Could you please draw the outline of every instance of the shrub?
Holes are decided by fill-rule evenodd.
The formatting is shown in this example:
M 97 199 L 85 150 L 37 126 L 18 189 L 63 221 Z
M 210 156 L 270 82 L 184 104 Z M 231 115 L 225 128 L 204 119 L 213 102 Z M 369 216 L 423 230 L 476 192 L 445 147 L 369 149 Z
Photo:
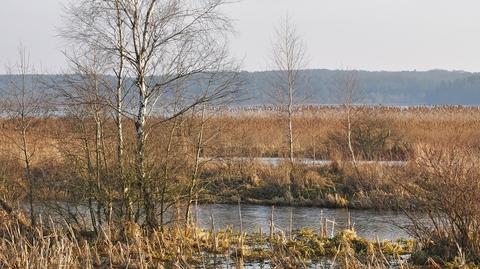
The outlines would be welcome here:
M 452 261 L 463 255 L 467 261 L 478 263 L 480 259 L 480 168 L 478 166 L 479 156 L 467 150 L 455 148 L 445 149 L 423 148 L 417 155 L 416 163 L 418 172 L 413 182 L 404 186 L 415 198 L 412 203 L 416 208 L 424 212 L 424 214 L 409 214 L 413 224 L 410 231 L 420 243 L 425 257 L 441 257 L 441 261 Z

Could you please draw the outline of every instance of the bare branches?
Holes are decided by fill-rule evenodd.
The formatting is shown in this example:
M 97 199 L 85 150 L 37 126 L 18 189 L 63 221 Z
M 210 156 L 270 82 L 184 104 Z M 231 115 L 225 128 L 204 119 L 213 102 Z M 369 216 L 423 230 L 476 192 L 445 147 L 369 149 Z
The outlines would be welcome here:
M 352 135 L 354 122 L 356 119 L 357 109 L 356 111 L 355 106 L 361 100 L 362 96 L 360 91 L 358 79 L 356 71 L 346 71 L 337 80 L 337 90 L 336 92 L 339 103 L 343 106 L 346 117 L 345 118 L 345 125 L 347 141 L 348 146 L 353 164 L 356 170 L 357 176 L 361 177 L 360 170 L 358 169 L 357 158 L 356 153 L 353 146 Z
M 358 72 L 354 70 L 345 70 L 335 79 L 336 85 L 336 91 L 334 92 L 336 101 L 340 104 L 346 108 L 351 108 L 356 105 L 359 105 L 364 99 L 364 95 L 360 84 L 360 80 L 358 76 Z
M 478 226 L 480 215 L 479 201 L 480 202 L 478 177 L 480 172 L 478 168 L 478 154 L 472 150 L 450 145 L 443 145 L 439 147 L 424 147 L 419 149 L 418 156 L 415 161 L 415 166 L 419 172 L 410 184 L 403 182 L 398 183 L 413 197 L 412 205 L 416 205 L 416 209 L 425 210 L 426 214 L 421 218 L 413 213 L 408 215 L 412 222 L 411 232 L 420 242 L 426 254 L 435 253 L 446 260 L 453 259 L 458 249 L 462 249 L 472 261 L 478 262 L 480 258 L 479 240 L 477 235 L 479 230 Z
M 286 17 L 282 19 L 275 33 L 275 40 L 272 45 L 272 61 L 274 69 L 278 71 L 279 75 L 275 77 L 276 82 L 274 86 L 276 89 L 279 103 L 284 104 L 288 103 L 290 94 L 296 99 L 298 94 L 300 93 L 297 88 L 301 78 L 300 72 L 306 67 L 306 49 L 302 39 L 294 23 L 292 22 L 290 17 L 287 14 Z
M 272 61 L 275 67 L 278 71 L 278 76 L 275 77 L 274 88 L 274 96 L 281 105 L 283 112 L 287 114 L 288 126 L 287 132 L 288 142 L 289 157 L 292 167 L 294 164 L 294 138 L 293 127 L 294 107 L 296 103 L 298 94 L 298 84 L 300 77 L 300 70 L 305 67 L 305 48 L 296 28 L 287 15 L 281 22 L 279 27 L 276 31 L 276 39 L 273 44 L 272 55 Z
M 2 101 L 2 107 L 7 119 L 7 123 L 2 128 L 9 127 L 14 131 L 13 135 L 8 129 L 3 132 L 4 136 L 8 138 L 12 144 L 16 146 L 20 152 L 18 155 L 23 164 L 24 174 L 23 178 L 27 182 L 27 186 L 30 220 L 32 226 L 36 226 L 36 216 L 34 203 L 35 195 L 35 180 L 32 173 L 31 163 L 37 149 L 37 145 L 36 141 L 32 141 L 31 128 L 37 122 L 42 120 L 47 115 L 48 109 L 45 91 L 37 77 L 33 77 L 29 74 L 35 73 L 34 69 L 30 64 L 28 55 L 24 46 L 19 46 L 19 58 L 17 64 L 13 67 L 8 67 L 11 79 L 7 88 L 3 92 L 5 97 Z
M 94 51 L 105 65 L 103 75 L 108 75 L 110 69 L 116 78 L 115 94 L 115 102 L 108 98 L 106 103 L 115 111 L 118 132 L 118 159 L 121 159 L 122 130 L 121 117 L 128 115 L 134 123 L 136 137 L 135 144 L 135 163 L 136 183 L 139 187 L 143 201 L 146 225 L 152 229 L 157 225 L 155 215 L 155 190 L 147 170 L 148 166 L 147 141 L 152 129 L 165 121 L 160 121 L 154 124 L 148 124 L 149 118 L 155 110 L 166 112 L 174 101 L 176 110 L 163 116 L 168 120 L 178 117 L 197 105 L 222 99 L 234 94 L 238 90 L 236 69 L 228 59 L 227 46 L 227 36 L 231 29 L 230 20 L 220 12 L 220 7 L 228 2 L 224 0 L 141 0 L 137 1 L 119 0 L 82 0 L 71 4 L 66 8 L 65 27 L 59 33 L 76 48 L 88 48 Z M 190 84 L 197 79 L 209 81 L 199 92 L 188 92 L 188 88 L 182 87 L 185 94 L 174 93 L 173 96 L 183 96 L 183 101 L 171 100 L 172 92 L 178 83 Z M 125 91 L 128 78 L 134 91 L 128 98 L 137 103 L 128 108 L 124 107 L 123 99 L 128 96 Z M 84 68 L 72 61 L 76 69 L 85 72 Z

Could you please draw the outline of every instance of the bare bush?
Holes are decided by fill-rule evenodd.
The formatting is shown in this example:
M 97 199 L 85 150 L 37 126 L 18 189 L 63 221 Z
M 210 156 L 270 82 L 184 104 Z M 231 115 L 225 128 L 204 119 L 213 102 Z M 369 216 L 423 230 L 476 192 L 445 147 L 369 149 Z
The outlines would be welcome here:
M 418 210 L 420 210 L 426 214 L 410 214 L 413 224 L 411 232 L 419 241 L 426 257 L 436 257 L 443 261 L 452 261 L 456 257 L 464 255 L 470 262 L 480 262 L 480 183 L 478 179 L 480 175 L 480 170 L 478 166 L 479 156 L 464 148 L 439 149 L 425 147 L 418 152 L 416 160 L 418 172 L 413 182 L 404 186 L 413 197 L 412 202 Z

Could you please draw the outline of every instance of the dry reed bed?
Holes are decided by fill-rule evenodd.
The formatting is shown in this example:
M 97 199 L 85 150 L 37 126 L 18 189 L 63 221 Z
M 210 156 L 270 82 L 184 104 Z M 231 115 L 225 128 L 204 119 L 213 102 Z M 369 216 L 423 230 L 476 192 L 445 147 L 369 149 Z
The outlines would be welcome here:
M 406 108 L 384 107 L 359 107 L 357 113 L 358 123 L 367 120 L 376 123 L 366 126 L 359 123 L 358 129 L 375 128 L 387 130 L 405 145 L 408 153 L 420 145 L 449 145 L 453 143 L 472 148 L 480 148 L 480 142 L 474 138 L 480 136 L 480 110 L 476 108 L 452 107 L 420 107 Z M 213 141 L 205 145 L 204 155 L 213 156 L 235 156 L 239 157 L 286 156 L 285 123 L 278 112 L 263 108 L 244 111 L 240 110 L 224 109 L 210 111 L 205 132 L 205 137 L 214 137 Z M 314 152 L 317 158 L 332 159 L 331 143 L 333 136 L 339 136 L 341 140 L 345 130 L 344 113 L 340 107 L 304 107 L 298 112 L 294 120 L 295 144 L 297 157 L 313 157 Z M 40 145 L 34 159 L 38 161 L 47 158 L 62 159 L 62 151 L 68 151 L 70 147 L 75 147 L 75 143 L 80 143 L 78 130 L 74 130 L 78 120 L 67 118 L 49 118 L 36 121 L 28 136 L 32 144 Z M 154 118 L 149 122 L 156 126 L 151 132 L 152 139 L 149 143 L 153 156 L 164 155 L 165 145 L 172 123 L 157 124 L 162 118 Z M 18 153 L 12 139 L 17 133 L 9 127 L 9 122 L 2 121 L 2 134 L 0 138 L 0 152 L 3 158 L 15 159 Z M 186 125 L 176 133 L 178 147 L 187 147 L 196 138 L 196 132 Z M 107 148 L 112 151 L 115 137 L 114 122 L 107 119 L 104 125 Z M 125 128 L 125 146 L 131 149 L 134 145 L 133 124 L 127 120 Z M 86 122 L 86 128 L 93 128 L 92 123 Z M 192 118 L 183 123 L 192 124 Z M 348 158 L 346 153 L 340 156 Z
M 419 145 L 445 145 L 456 144 L 480 149 L 478 140 L 472 138 L 479 136 L 480 112 L 479 108 L 449 107 L 421 107 L 405 108 L 383 107 L 360 107 L 356 112 L 355 116 L 359 129 L 375 128 L 387 130 L 405 145 L 406 156 L 410 153 Z M 214 126 L 223 126 L 222 132 L 219 136 L 217 146 L 208 149 L 211 155 L 244 156 L 287 156 L 286 147 L 286 124 L 278 111 L 263 108 L 246 111 L 221 111 L 212 117 L 210 124 Z M 314 152 L 318 158 L 330 159 L 334 157 L 329 146 L 333 135 L 346 136 L 345 125 L 345 115 L 340 107 L 308 107 L 299 110 L 294 120 L 295 146 L 298 157 L 312 157 Z M 376 123 L 369 126 L 360 123 L 366 119 Z M 348 154 L 341 152 L 341 157 L 348 158 Z
M 374 147 L 363 149 L 358 145 L 356 149 L 360 160 L 362 152 L 370 150 L 374 159 L 395 159 L 415 160 L 418 150 L 425 147 L 442 148 L 454 145 L 480 152 L 480 130 L 479 126 L 480 112 L 479 108 L 449 107 L 421 107 L 405 108 L 383 107 L 359 107 L 356 116 L 361 123 L 357 130 L 373 129 L 390 135 L 382 149 Z M 273 108 L 253 109 L 247 111 L 222 109 L 209 112 L 205 133 L 208 142 L 203 145 L 202 157 L 236 157 L 287 156 L 285 130 L 281 115 Z M 307 200 L 314 200 L 319 196 L 328 203 L 310 203 L 310 205 L 346 205 L 344 200 L 355 196 L 358 201 L 348 205 L 363 208 L 371 204 L 390 204 L 377 202 L 384 197 L 391 198 L 402 194 L 395 186 L 394 178 L 403 179 L 410 177 L 406 171 L 376 167 L 366 168 L 366 176 L 362 179 L 355 176 L 351 169 L 337 166 L 326 169 L 312 168 L 299 170 L 297 181 L 302 189 L 309 189 L 310 194 L 301 196 Z M 39 189 L 39 195 L 48 194 L 66 179 L 73 178 L 85 162 L 82 134 L 78 129 L 79 122 L 72 118 L 49 118 L 36 121 L 29 135 L 30 144 L 35 147 L 32 163 Z M 322 159 L 350 160 L 345 141 L 344 116 L 341 107 L 304 107 L 299 110 L 295 119 L 295 150 L 298 157 Z M 178 121 L 184 125 L 178 127 L 174 135 L 173 150 L 166 158 L 166 144 L 174 122 L 157 124 L 151 131 L 148 146 L 149 158 L 157 170 L 163 170 L 162 166 L 167 162 L 174 177 L 171 182 L 187 182 L 194 158 L 193 149 L 197 136 L 194 122 L 199 119 L 188 116 Z M 279 197 L 278 202 L 289 202 L 290 197 L 285 197 L 282 187 L 287 181 L 284 167 L 273 168 L 256 164 L 231 164 L 212 168 L 202 163 L 202 179 L 210 185 L 219 180 L 232 179 L 245 187 L 247 193 L 259 188 L 278 190 L 263 202 Z M 13 203 L 23 198 L 25 186 L 18 149 L 11 139 L 17 133 L 3 120 L 0 138 L 0 153 L 2 192 Z M 115 167 L 115 139 L 114 122 L 106 118 L 104 129 L 107 168 Z M 135 146 L 132 121 L 125 123 L 125 149 L 126 163 L 134 163 L 131 157 Z M 93 122 L 86 120 L 84 125 L 89 143 L 94 145 Z M 150 123 L 155 124 L 163 119 L 153 118 Z M 260 178 L 260 186 L 251 183 Z M 260 199 L 252 195 L 252 202 Z M 43 185 L 48 189 L 42 190 Z

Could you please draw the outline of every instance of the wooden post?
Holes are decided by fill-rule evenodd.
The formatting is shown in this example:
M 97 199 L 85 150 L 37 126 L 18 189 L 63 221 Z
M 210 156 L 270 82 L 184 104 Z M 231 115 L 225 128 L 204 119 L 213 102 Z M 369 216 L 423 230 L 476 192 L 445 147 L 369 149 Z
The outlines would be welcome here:
M 328 219 L 326 218 L 324 218 L 323 234 L 324 239 L 325 238 L 328 237 Z
M 351 219 L 351 215 L 350 211 L 347 211 L 348 215 L 348 229 L 352 231 L 353 231 L 352 226 Z
M 239 264 L 240 268 L 243 268 L 243 262 L 244 244 L 244 237 L 243 224 L 241 206 L 241 198 L 239 198 L 238 201 L 238 207 L 240 226 L 240 234 L 239 241 L 240 259 Z
M 213 212 L 211 212 L 211 235 L 213 239 L 213 249 L 216 254 L 217 251 L 217 238 L 215 230 L 215 222 Z
M 335 234 L 334 235 L 335 223 L 335 219 L 333 219 L 332 224 L 331 237 L 333 238 Z
M 293 210 L 294 209 L 290 208 L 290 212 L 289 227 L 289 240 L 292 241 L 293 237 L 292 235 L 293 231 Z
M 274 231 L 274 206 L 272 205 L 271 211 L 270 226 L 270 237 L 271 241 L 273 239 Z
M 319 235 L 322 239 L 323 237 L 324 224 L 323 221 L 323 210 L 321 210 L 320 215 Z
M 263 233 L 262 228 L 263 227 L 259 226 L 259 234 L 260 238 L 259 242 L 262 242 L 263 245 Z
M 240 233 L 243 237 L 243 222 L 242 218 L 241 203 L 241 198 L 239 198 L 238 201 L 238 210 L 239 214 L 240 228 Z

